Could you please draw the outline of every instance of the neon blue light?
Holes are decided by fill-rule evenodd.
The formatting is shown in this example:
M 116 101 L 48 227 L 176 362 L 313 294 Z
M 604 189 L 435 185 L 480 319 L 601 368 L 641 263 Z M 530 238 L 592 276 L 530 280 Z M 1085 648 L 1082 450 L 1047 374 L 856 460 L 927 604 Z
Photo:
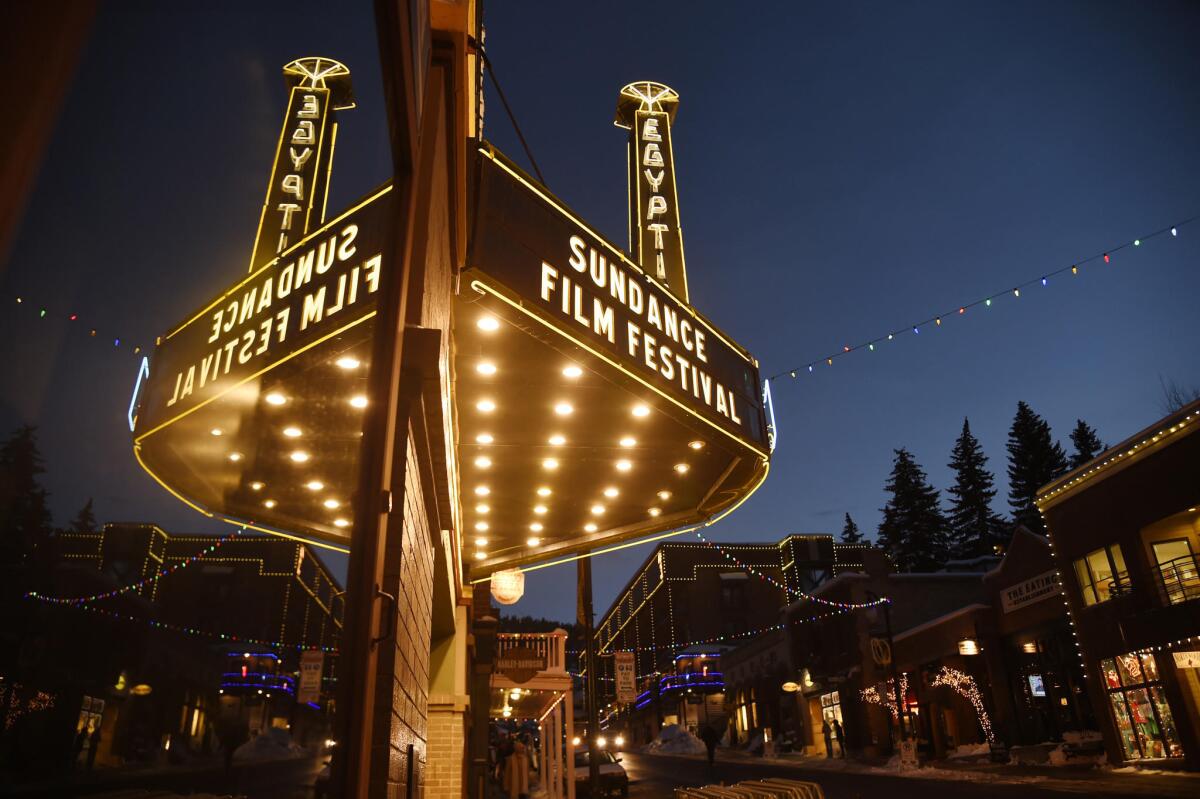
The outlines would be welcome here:
M 149 361 L 148 356 L 143 356 L 139 369 L 127 415 L 129 424 L 130 431 L 133 432 L 136 425 L 136 418 L 134 411 L 137 405 L 137 401 L 143 380 L 149 377 Z

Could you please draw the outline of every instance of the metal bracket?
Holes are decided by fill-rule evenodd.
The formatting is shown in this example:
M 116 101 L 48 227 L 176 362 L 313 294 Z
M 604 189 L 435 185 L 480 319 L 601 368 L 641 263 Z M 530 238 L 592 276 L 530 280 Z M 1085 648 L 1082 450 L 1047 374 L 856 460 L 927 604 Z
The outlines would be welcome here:
M 396 629 L 397 601 L 396 596 L 384 591 L 376 583 L 375 588 L 375 594 L 377 598 L 383 598 L 388 600 L 388 605 L 384 612 L 386 613 L 385 620 L 385 632 L 382 636 L 371 639 L 371 649 L 380 643 L 394 637 Z

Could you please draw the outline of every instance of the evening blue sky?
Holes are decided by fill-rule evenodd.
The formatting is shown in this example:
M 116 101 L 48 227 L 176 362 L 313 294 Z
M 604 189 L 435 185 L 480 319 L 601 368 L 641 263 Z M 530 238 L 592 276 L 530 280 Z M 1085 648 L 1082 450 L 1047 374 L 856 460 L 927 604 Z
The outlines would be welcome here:
M 909 325 L 1199 213 L 1200 7 L 1183 3 L 792 3 L 746 11 L 727 3 L 488 3 L 487 49 L 550 188 L 617 244 L 626 243 L 625 133 L 611 125 L 617 90 L 632 79 L 662 80 L 682 96 L 673 136 L 692 303 L 756 355 L 768 375 Z M 124 417 L 137 366 L 131 355 L 86 338 L 88 326 L 147 343 L 245 271 L 286 97 L 279 67 L 299 55 L 331 55 L 351 67 L 360 107 L 343 114 L 329 208 L 345 207 L 391 174 L 370 3 L 193 5 L 103 4 L 0 281 L 7 303 L 18 293 L 52 311 L 47 321 L 25 311 L 0 315 L 8 358 L 0 385 L 0 426 L 39 425 L 56 522 L 64 523 L 92 495 L 101 520 L 153 520 L 174 531 L 215 529 L 160 489 L 135 466 Z M 792 532 L 839 532 L 845 511 L 873 533 L 894 448 L 907 446 L 943 492 L 951 479 L 945 463 L 965 415 L 982 442 L 1002 489 L 995 508 L 1005 512 L 1004 441 L 1018 399 L 1045 416 L 1061 441 L 1080 417 L 1112 444 L 1162 416 L 1160 378 L 1200 386 L 1200 223 L 1093 267 L 992 305 L 774 387 L 781 442 L 765 487 L 710 535 L 720 541 L 774 541 Z M 573 617 L 573 567 L 533 572 L 516 613 Z M 596 559 L 596 605 L 600 613 L 649 551 L 646 547 Z M 485 134 L 518 162 L 526 161 L 499 103 L 489 93 Z

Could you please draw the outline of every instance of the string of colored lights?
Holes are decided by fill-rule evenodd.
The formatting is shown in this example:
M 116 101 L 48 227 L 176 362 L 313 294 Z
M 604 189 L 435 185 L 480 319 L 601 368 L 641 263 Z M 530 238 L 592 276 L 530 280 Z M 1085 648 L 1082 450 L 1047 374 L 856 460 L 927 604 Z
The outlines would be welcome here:
M 80 323 L 81 319 L 79 312 L 73 311 L 60 316 L 60 312 L 50 313 L 46 306 L 27 302 L 24 296 L 16 295 L 11 298 L 22 309 L 28 309 L 30 313 L 36 314 L 38 320 L 64 318 L 71 323 Z M 140 354 L 142 350 L 141 344 L 132 344 L 121 336 L 106 332 L 102 337 L 100 333 L 102 328 L 88 327 L 87 332 L 88 336 L 98 341 L 107 342 L 111 339 L 111 347 L 117 348 L 131 349 L 134 355 Z M 81 327 L 87 327 L 81 323 Z
M 1200 214 L 1169 225 L 1144 236 L 1127 240 L 1093 255 L 1076 261 L 1000 291 L 960 305 L 944 312 L 935 314 L 923 320 L 855 345 L 846 344 L 838 351 L 812 361 L 795 366 L 768 377 L 767 381 L 774 381 L 786 376 L 795 379 L 801 374 L 813 373 L 818 366 L 832 367 L 835 359 L 860 351 L 874 352 L 877 345 L 892 342 L 899 336 L 909 333 L 919 335 L 922 329 L 931 326 L 941 328 L 945 322 L 957 316 L 964 316 L 968 310 L 978 307 L 990 308 L 997 301 L 1007 297 L 1017 299 L 1022 296 L 1021 292 L 1030 288 L 1048 287 L 1052 278 L 1067 274 L 1078 276 L 1086 267 L 1112 264 L 1116 254 L 1127 249 L 1139 249 L 1148 241 L 1162 236 L 1177 237 L 1179 229 L 1200 220 Z
M 248 528 L 244 526 L 233 532 L 220 538 L 216 542 L 177 564 L 160 570 L 151 576 L 119 588 L 91 595 L 78 597 L 49 597 L 34 591 L 27 592 L 23 597 L 36 599 L 49 603 L 67 605 L 80 605 L 113 597 L 140 589 L 180 570 L 214 552 L 223 544 L 243 533 Z
M 291 644 L 281 641 L 270 641 L 225 633 L 217 633 L 155 620 L 101 608 L 86 604 L 56 605 L 48 602 L 52 606 L 83 610 L 126 622 L 142 622 L 153 628 L 165 630 L 198 637 L 205 637 L 231 643 L 261 645 L 279 649 L 295 649 L 301 651 L 311 650 L 334 654 L 339 653 L 336 647 Z M 41 600 L 41 596 L 30 598 Z
M 795 596 L 830 607 L 834 607 L 846 610 L 856 610 L 874 607 L 884 604 L 890 604 L 891 600 L 885 597 L 875 600 L 860 603 L 842 602 L 821 597 L 796 589 L 789 588 L 772 577 L 760 571 L 754 567 L 744 563 L 718 544 L 705 538 L 700 531 L 696 531 L 696 535 L 699 540 L 711 548 L 715 549 L 730 562 L 751 574 L 785 592 L 788 597 Z
M 947 686 L 968 700 L 976 711 L 980 725 L 988 742 L 993 743 L 995 739 L 989 716 L 984 706 L 983 700 L 977 684 L 973 677 L 959 670 L 949 667 L 943 667 L 930 683 L 934 686 Z

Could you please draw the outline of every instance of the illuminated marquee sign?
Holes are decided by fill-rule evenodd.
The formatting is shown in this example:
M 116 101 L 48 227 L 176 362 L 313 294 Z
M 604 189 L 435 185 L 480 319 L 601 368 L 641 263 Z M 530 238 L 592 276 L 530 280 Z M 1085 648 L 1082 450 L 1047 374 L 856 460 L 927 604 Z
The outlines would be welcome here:
M 693 310 L 567 211 L 558 201 L 533 184 L 491 150 L 482 154 L 474 236 L 469 264 L 480 268 L 484 289 L 507 298 L 557 330 L 732 435 L 765 453 L 765 426 L 754 361 Z
M 337 128 L 334 110 L 354 107 L 349 92 L 349 72 L 343 64 L 326 58 L 304 58 L 285 65 L 284 74 L 291 86 L 288 106 L 276 153 L 250 266 L 251 272 L 306 235 L 313 225 L 324 221 L 325 205 Z
M 391 211 L 390 185 L 371 196 L 357 207 L 337 217 L 222 294 L 162 340 L 153 357 L 153 380 L 148 381 L 137 418 L 138 439 L 226 393 L 232 388 L 304 351 L 307 347 L 374 314 L 381 272 L 383 248 Z
M 644 81 L 626 85 L 620 93 L 615 124 L 630 130 L 628 159 L 630 198 L 630 246 L 636 261 L 686 303 L 688 294 L 671 137 L 671 126 L 678 104 L 678 96 L 671 88 L 659 83 Z

